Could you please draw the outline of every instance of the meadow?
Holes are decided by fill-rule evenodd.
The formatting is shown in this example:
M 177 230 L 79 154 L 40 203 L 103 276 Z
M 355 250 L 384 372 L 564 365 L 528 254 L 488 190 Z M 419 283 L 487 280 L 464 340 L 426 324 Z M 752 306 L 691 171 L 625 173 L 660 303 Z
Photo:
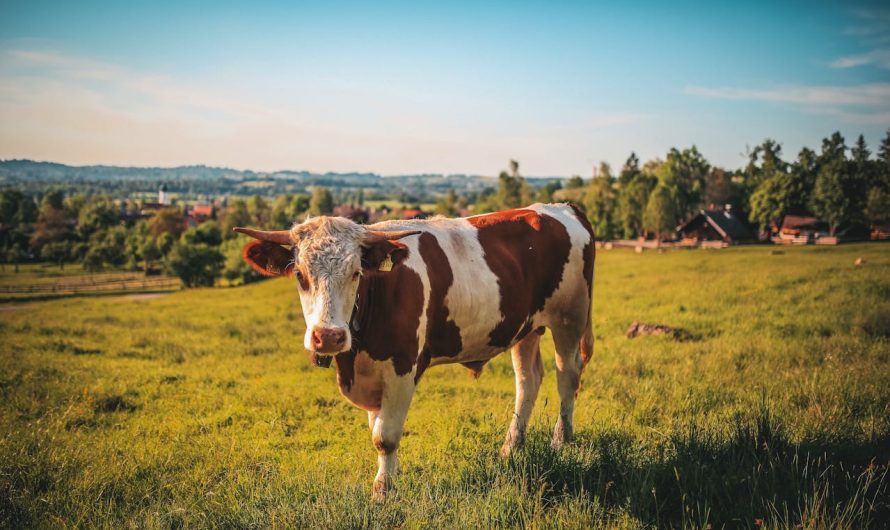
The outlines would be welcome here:
M 595 286 L 595 355 L 585 371 L 576 410 L 577 441 L 557 453 L 548 446 L 558 407 L 550 334 L 542 342 L 546 373 L 525 451 L 509 461 L 496 456 L 513 409 L 513 374 L 507 354 L 494 359 L 476 381 L 460 366 L 432 367 L 422 380 L 407 421 L 396 493 L 383 504 L 370 503 L 370 484 L 377 467 L 364 413 L 348 404 L 338 393 L 333 370 L 312 367 L 301 345 L 304 327 L 294 286 L 284 278 L 236 288 L 184 290 L 158 298 L 76 297 L 34 302 L 0 311 L 0 527 L 466 528 L 489 527 L 564 528 L 884 528 L 890 525 L 890 244 L 857 244 L 834 247 L 782 248 L 763 246 L 663 252 L 598 251 Z M 630 339 L 623 335 L 633 321 L 667 324 L 688 329 L 694 339 L 679 342 L 663 335 Z

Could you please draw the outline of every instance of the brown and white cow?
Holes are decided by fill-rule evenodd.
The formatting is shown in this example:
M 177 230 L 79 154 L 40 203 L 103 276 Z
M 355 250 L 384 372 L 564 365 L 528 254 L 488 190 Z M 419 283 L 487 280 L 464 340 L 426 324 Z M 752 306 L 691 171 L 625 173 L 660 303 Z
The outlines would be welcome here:
M 240 228 L 234 230 L 256 238 L 243 249 L 246 261 L 263 275 L 295 275 L 306 324 L 304 345 L 318 365 L 329 365 L 333 356 L 341 393 L 352 403 L 367 411 L 372 440 L 378 452 L 378 471 L 373 484 L 373 497 L 382 499 L 396 471 L 397 453 L 408 409 L 420 378 L 429 366 L 459 362 L 478 375 L 484 364 L 504 350 L 511 349 L 516 381 L 515 411 L 500 454 L 507 456 L 520 447 L 544 372 L 538 343 L 545 328 L 551 329 L 555 345 L 560 411 L 552 441 L 555 448 L 572 439 L 573 408 L 582 370 L 592 353 L 591 312 L 595 249 L 593 232 L 583 213 L 568 204 L 536 204 L 529 207 L 464 218 L 384 222 L 364 227 L 342 217 L 314 217 L 288 230 L 271 232 Z

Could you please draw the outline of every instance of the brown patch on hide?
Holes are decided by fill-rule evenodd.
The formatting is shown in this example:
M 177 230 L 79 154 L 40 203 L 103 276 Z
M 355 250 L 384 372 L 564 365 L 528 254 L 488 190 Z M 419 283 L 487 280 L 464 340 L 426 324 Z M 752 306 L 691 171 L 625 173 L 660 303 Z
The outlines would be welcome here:
M 372 440 L 372 441 L 379 454 L 388 455 L 392 453 L 398 449 L 398 443 L 384 440 L 375 435 Z
M 430 284 L 430 297 L 427 308 L 427 321 L 426 338 L 421 356 L 428 359 L 432 357 L 453 357 L 459 354 L 462 348 L 462 343 L 459 329 L 453 320 L 449 320 L 449 310 L 445 302 L 445 298 L 449 289 L 454 282 L 454 276 L 447 256 L 439 244 L 435 236 L 429 233 L 423 233 L 419 239 L 419 248 L 421 256 L 425 263 Z
M 403 375 L 410 372 L 418 357 L 418 347 L 417 332 L 424 303 L 423 285 L 418 274 L 404 265 L 396 264 L 391 272 L 381 272 L 374 269 L 365 270 L 358 288 L 357 309 L 352 318 L 353 350 L 365 350 L 371 359 L 379 361 L 392 360 L 396 375 Z
M 485 254 L 485 261 L 498 279 L 500 295 L 500 309 L 505 318 L 490 333 L 490 344 L 495 347 L 507 348 L 522 334 L 527 334 L 531 327 L 530 318 L 543 308 L 546 301 L 554 293 L 560 282 L 571 251 L 571 241 L 564 225 L 552 217 L 531 210 L 515 209 L 466 219 L 478 229 L 478 237 Z

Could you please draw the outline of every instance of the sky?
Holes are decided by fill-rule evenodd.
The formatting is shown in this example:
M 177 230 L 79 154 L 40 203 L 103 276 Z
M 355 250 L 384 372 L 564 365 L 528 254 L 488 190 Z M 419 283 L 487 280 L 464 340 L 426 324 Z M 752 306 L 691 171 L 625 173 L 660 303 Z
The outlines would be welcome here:
M 0 159 L 25 158 L 83 165 L 169 166 L 199 164 L 256 170 L 367 171 L 386 175 L 428 173 L 496 174 L 515 158 L 528 176 L 588 176 L 601 160 L 618 169 L 632 151 L 643 160 L 664 156 L 670 148 L 696 145 L 711 163 L 732 169 L 744 165 L 747 149 L 771 137 L 781 142 L 785 158 L 794 158 L 803 145 L 818 149 L 822 138 L 839 129 L 851 144 L 862 133 L 874 151 L 890 126 L 890 8 L 879 3 L 767 2 L 402 2 L 123 2 L 0 1 Z

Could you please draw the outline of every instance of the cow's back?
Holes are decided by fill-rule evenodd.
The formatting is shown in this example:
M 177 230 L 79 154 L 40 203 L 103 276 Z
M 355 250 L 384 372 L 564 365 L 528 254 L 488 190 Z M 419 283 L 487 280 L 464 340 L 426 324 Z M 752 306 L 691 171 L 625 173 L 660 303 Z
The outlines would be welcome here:
M 535 204 L 529 207 L 459 219 L 441 218 L 425 221 L 383 223 L 375 226 L 387 229 L 416 229 L 425 233 L 405 241 L 411 251 L 405 265 L 416 271 L 424 285 L 424 309 L 418 332 L 419 349 L 418 372 L 422 372 L 426 366 L 451 362 L 467 363 L 486 360 L 506 349 L 532 331 L 548 325 L 554 319 L 580 315 L 589 319 L 589 298 L 593 259 L 593 235 L 582 214 L 572 206 Z

